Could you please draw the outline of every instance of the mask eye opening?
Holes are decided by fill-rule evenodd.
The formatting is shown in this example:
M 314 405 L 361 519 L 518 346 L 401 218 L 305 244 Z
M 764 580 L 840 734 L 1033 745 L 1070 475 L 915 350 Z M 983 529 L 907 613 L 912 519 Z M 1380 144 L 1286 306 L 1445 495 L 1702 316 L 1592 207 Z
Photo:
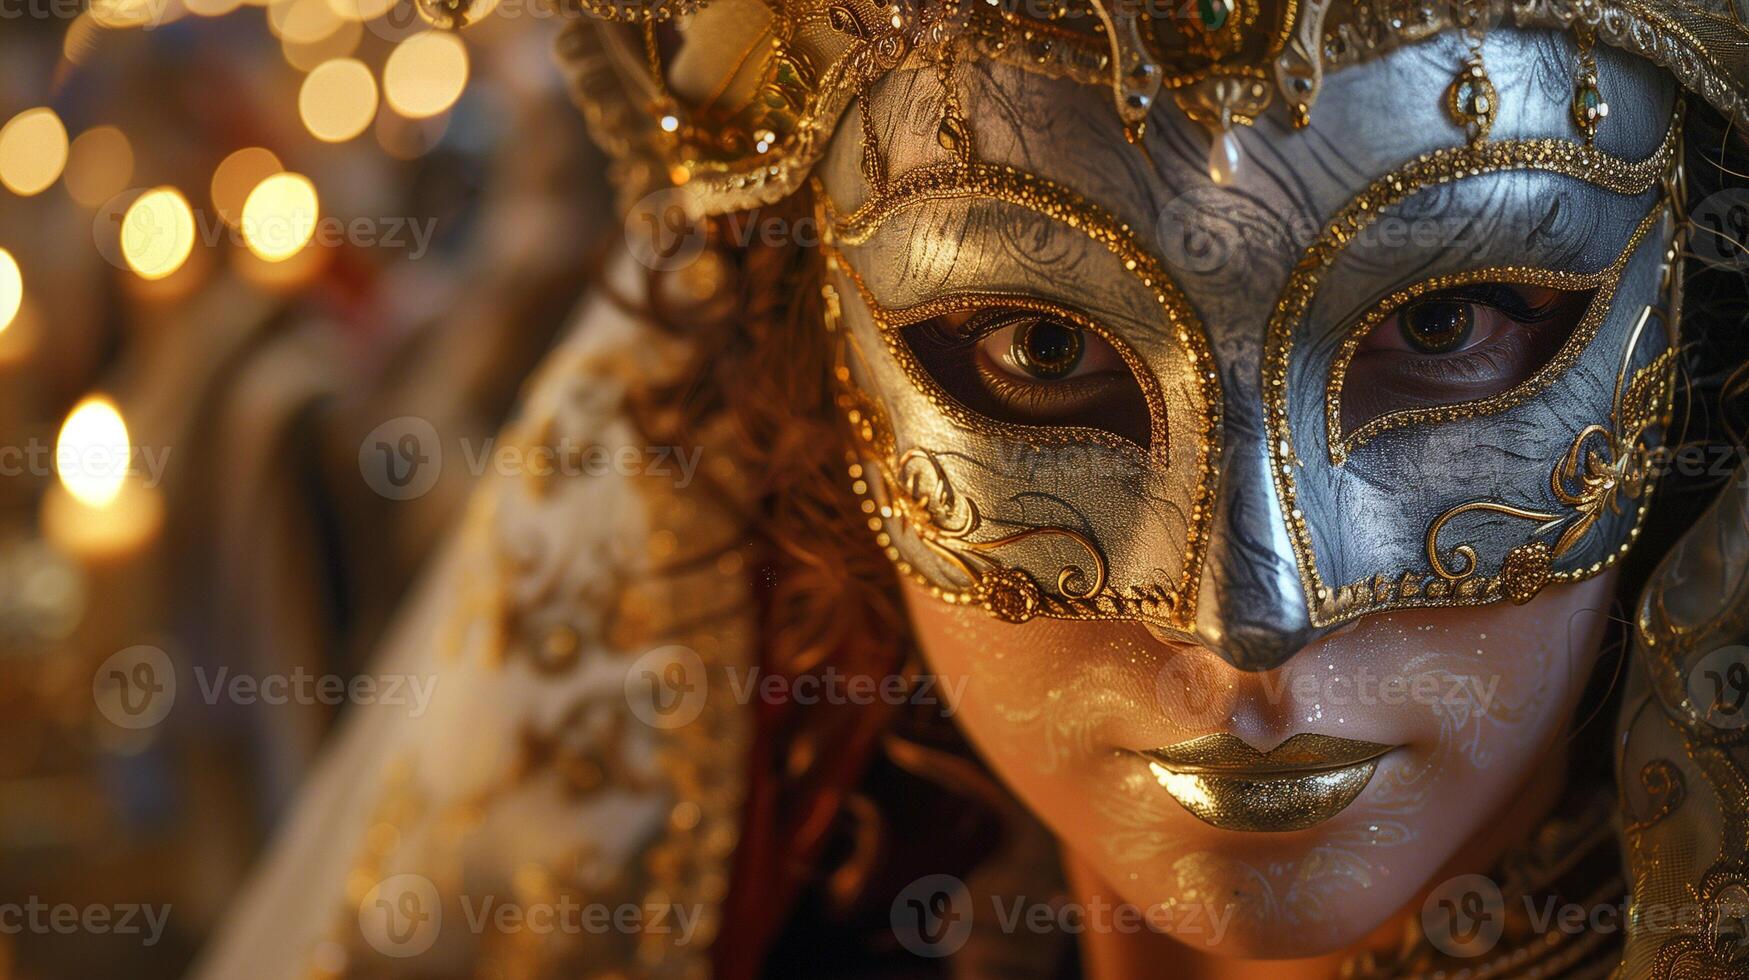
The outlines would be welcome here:
M 972 416 L 1031 438 L 1055 430 L 1074 429 L 1098 442 L 1113 443 L 1151 453 L 1164 446 L 1165 418 L 1138 356 L 1082 316 L 1047 305 L 995 297 L 919 317 L 891 328 L 923 377 L 955 407 Z M 1054 431 L 1065 442 L 1078 440 L 1069 433 Z

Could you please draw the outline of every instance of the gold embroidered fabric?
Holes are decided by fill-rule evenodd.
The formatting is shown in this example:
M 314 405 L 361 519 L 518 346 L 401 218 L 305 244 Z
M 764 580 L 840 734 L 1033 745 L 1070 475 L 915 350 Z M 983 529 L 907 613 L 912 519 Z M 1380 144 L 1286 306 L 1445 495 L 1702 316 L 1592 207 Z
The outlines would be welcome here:
M 677 465 L 609 466 L 589 475 L 555 475 L 533 461 L 595 451 L 645 453 L 646 442 L 620 406 L 625 393 L 684 360 L 674 342 L 600 296 L 530 384 L 521 416 L 504 431 L 494 452 L 531 462 L 524 472 L 497 473 L 478 488 L 465 524 L 378 662 L 383 669 L 433 679 L 430 709 L 414 716 L 392 704 L 362 705 L 305 791 L 226 933 L 205 955 L 198 977 L 575 976 L 705 977 L 738 838 L 753 720 L 727 680 L 753 664 L 753 613 L 734 506 L 717 487 L 738 487 L 732 453 L 702 433 L 689 477 L 679 478 Z M 638 927 L 601 927 L 617 917 Z

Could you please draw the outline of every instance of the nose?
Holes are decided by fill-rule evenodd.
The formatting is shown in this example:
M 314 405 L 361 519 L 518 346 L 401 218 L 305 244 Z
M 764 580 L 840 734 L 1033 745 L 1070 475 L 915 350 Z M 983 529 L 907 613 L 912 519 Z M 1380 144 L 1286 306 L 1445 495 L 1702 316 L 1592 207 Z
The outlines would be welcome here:
M 1306 596 L 1270 470 L 1271 464 L 1260 420 L 1230 419 L 1214 518 L 1198 591 L 1195 627 L 1199 641 L 1235 667 L 1248 671 L 1263 671 L 1279 667 L 1323 633 L 1312 625 Z

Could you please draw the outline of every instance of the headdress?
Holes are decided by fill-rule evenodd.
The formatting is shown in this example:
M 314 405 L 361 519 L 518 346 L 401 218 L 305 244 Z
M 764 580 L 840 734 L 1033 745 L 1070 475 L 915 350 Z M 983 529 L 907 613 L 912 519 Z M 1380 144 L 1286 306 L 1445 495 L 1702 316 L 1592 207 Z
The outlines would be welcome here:
M 1493 24 L 1556 28 L 1573 32 L 1584 46 L 1600 42 L 1639 54 L 1664 68 L 1738 124 L 1749 124 L 1749 32 L 1740 3 L 1621 0 L 1284 0 L 905 0 L 882 6 L 863 0 L 564 0 L 603 24 L 577 25 L 565 39 L 565 53 L 598 134 L 622 164 L 621 190 L 647 193 L 665 186 L 684 186 L 706 215 L 772 203 L 799 188 L 855 96 L 915 53 L 950 43 L 1042 73 L 1105 86 L 1129 133 L 1139 136 L 1154 105 L 1163 99 L 1210 128 L 1215 158 L 1231 128 L 1275 111 L 1301 127 L 1312 117 L 1326 74 L 1451 30 L 1478 40 L 1446 90 L 1420 94 L 1446 103 L 1454 123 L 1484 136 L 1498 107 L 1478 39 Z M 1590 130 L 1607 114 L 1606 95 L 1593 75 L 1580 71 L 1572 93 L 1576 122 Z

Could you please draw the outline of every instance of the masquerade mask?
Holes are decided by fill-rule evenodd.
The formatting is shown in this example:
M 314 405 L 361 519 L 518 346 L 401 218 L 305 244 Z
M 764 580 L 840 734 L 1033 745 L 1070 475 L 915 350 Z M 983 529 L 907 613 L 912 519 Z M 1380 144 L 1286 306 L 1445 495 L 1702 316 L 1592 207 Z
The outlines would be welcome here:
M 1150 214 L 1148 194 L 1091 172 L 1121 167 L 1121 158 L 1052 153 L 1074 134 L 979 126 L 979 112 L 947 126 L 969 135 L 865 190 L 829 157 L 824 176 L 854 208 L 820 194 L 842 344 L 846 410 L 863 443 L 855 478 L 894 560 L 946 601 L 980 604 L 1001 617 L 1127 618 L 1192 633 L 1242 667 L 1273 667 L 1327 629 L 1372 610 L 1527 600 L 1546 582 L 1594 575 L 1623 552 L 1639 520 L 1671 395 L 1674 259 L 1668 185 L 1673 178 L 1676 124 L 1657 83 L 1640 80 L 1666 113 L 1620 121 L 1607 149 L 1545 136 L 1467 142 L 1431 117 L 1405 123 L 1434 147 L 1375 178 L 1305 176 L 1296 201 L 1271 168 L 1228 189 L 1210 187 L 1193 165 L 1156 164 L 1173 201 Z M 993 78 L 1022 104 L 1049 104 L 1011 76 L 966 74 L 964 102 L 992 107 Z M 1504 132 L 1570 132 L 1563 107 L 1543 105 L 1503 116 Z M 1187 227 L 1243 240 L 1222 263 L 1199 262 L 1181 244 Z M 1535 67 L 1537 42 L 1520 33 L 1493 48 L 1498 62 Z M 1365 68 L 1400 84 L 1427 66 L 1386 64 Z M 904 117 L 876 120 L 876 140 L 922 127 Z M 1161 131 L 1157 162 L 1173 157 L 1183 131 Z M 907 95 L 875 105 L 940 104 L 896 79 Z M 1257 226 L 1238 230 L 1221 213 L 1257 210 Z M 1334 118 L 1341 131 L 1366 133 L 1364 119 Z
M 838 4 L 789 17 L 722 4 L 696 11 L 678 38 L 658 27 L 664 8 L 595 11 L 645 21 L 638 32 L 600 34 L 578 62 L 583 89 L 634 86 L 658 108 L 656 134 L 605 118 L 613 99 L 588 102 L 653 184 L 672 180 L 702 214 L 778 199 L 818 168 L 829 324 L 839 347 L 843 410 L 860 445 L 849 477 L 888 556 L 937 595 L 1017 622 L 1036 616 L 1131 619 L 1196 636 L 1240 667 L 1268 669 L 1341 622 L 1382 609 L 1526 601 L 1547 582 L 1588 577 L 1618 559 L 1638 532 L 1671 401 L 1677 316 L 1678 120 L 1664 75 L 1599 41 L 1645 54 L 1735 113 L 1741 96 L 1681 22 L 1704 15 L 1684 8 L 1437 7 L 1410 17 L 1385 6 L 1213 7 L 1199 22 L 1155 21 L 1099 5 L 1055 8 L 1042 19 L 997 6 L 871 10 Z M 1632 100 L 1607 111 L 1611 85 Z M 1208 244 L 1237 250 L 1210 262 Z

